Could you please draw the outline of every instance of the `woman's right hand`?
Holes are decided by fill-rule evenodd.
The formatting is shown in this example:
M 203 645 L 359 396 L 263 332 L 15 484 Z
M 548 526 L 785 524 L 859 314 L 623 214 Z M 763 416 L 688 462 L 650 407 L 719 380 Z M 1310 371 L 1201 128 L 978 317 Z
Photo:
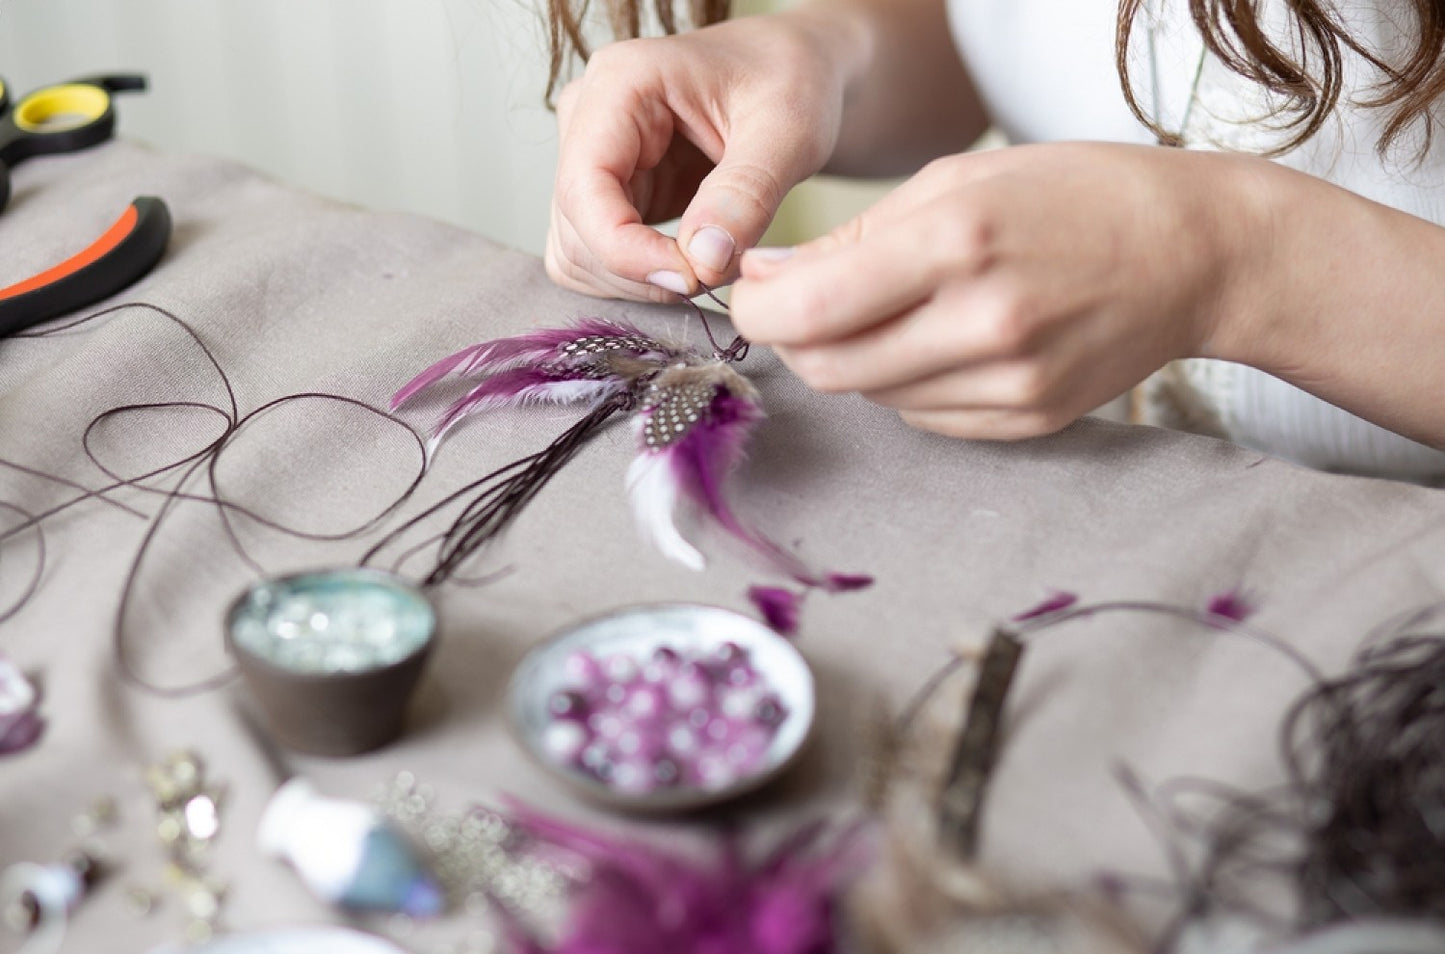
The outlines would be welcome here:
M 735 20 L 682 35 L 620 42 L 598 50 L 581 77 L 565 87 L 557 103 L 560 133 L 559 160 L 545 260 L 549 276 L 563 286 L 595 296 L 660 301 L 697 293 L 699 280 L 711 286 L 732 281 L 741 252 L 756 244 L 790 188 L 824 166 L 838 140 L 847 74 L 849 32 L 821 18 L 801 11 Z M 650 226 L 681 215 L 676 241 Z

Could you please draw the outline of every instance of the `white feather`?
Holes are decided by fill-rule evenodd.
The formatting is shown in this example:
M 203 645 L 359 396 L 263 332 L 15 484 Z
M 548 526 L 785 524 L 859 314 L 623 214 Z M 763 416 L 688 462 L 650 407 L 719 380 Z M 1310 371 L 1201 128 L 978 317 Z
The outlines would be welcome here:
M 547 403 L 563 405 L 586 400 L 594 407 L 620 387 L 619 383 L 612 379 L 583 379 L 553 382 L 528 388 L 519 394 L 510 396 L 494 395 L 475 402 L 464 413 L 453 418 L 430 438 L 427 444 L 427 460 L 431 460 L 444 438 L 452 428 L 476 412 L 495 408 L 511 406 L 526 406 Z
M 644 451 L 630 464 L 627 476 L 627 491 L 641 535 L 665 556 L 695 571 L 705 569 L 705 560 L 702 554 L 682 536 L 676 524 L 676 512 L 680 491 L 666 453 L 658 454 Z

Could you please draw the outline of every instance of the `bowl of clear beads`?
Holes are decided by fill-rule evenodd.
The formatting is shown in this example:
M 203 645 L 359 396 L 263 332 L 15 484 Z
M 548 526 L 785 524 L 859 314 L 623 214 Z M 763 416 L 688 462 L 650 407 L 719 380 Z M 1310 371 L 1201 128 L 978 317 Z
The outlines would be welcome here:
M 248 589 L 232 605 L 226 617 L 226 642 L 250 691 L 259 702 L 274 736 L 290 748 L 323 755 L 348 755 L 371 750 L 392 741 L 401 733 L 407 705 L 435 640 L 436 614 L 431 604 L 415 586 L 396 576 L 375 570 L 354 568 L 310 572 L 264 581 Z
M 626 609 L 573 626 L 532 651 L 517 668 L 509 684 L 507 706 L 510 723 L 525 749 L 548 770 L 588 796 L 613 805 L 641 811 L 683 811 L 709 806 L 754 790 L 778 775 L 795 758 L 809 734 L 815 710 L 814 680 L 807 663 L 792 644 L 756 620 L 720 607 L 689 604 L 659 604 Z

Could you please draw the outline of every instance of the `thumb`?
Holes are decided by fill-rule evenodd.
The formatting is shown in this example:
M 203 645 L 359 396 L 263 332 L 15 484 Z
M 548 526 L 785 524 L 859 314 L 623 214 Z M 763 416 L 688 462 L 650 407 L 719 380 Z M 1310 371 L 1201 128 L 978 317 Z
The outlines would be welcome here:
M 778 155 L 730 149 L 710 174 L 705 177 L 680 221 L 678 243 L 700 281 L 710 285 L 726 284 L 736 277 L 740 252 L 755 246 L 772 221 L 787 191 L 809 173 L 790 168 L 795 164 Z

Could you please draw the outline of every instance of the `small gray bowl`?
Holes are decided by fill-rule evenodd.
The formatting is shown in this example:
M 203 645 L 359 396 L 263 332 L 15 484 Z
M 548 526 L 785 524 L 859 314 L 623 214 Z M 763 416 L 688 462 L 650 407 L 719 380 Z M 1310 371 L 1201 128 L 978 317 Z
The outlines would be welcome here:
M 628 811 L 660 813 L 693 811 L 723 803 L 759 788 L 778 776 L 796 759 L 811 731 L 815 710 L 815 683 L 810 667 L 792 643 L 755 619 L 718 606 L 666 602 L 621 609 L 566 628 L 530 652 L 513 673 L 507 689 L 506 711 L 511 729 L 527 753 L 548 772 L 591 800 Z M 553 720 L 547 704 L 554 693 L 570 687 L 564 663 L 577 650 L 602 658 L 619 652 L 640 660 L 664 645 L 685 654 L 711 651 L 731 641 L 749 652 L 752 664 L 780 699 L 786 712 L 757 768 L 724 787 L 710 789 L 686 784 L 639 794 L 620 791 L 577 768 L 557 762 L 547 754 L 542 742 L 544 732 Z
M 437 614 L 429 601 L 413 584 L 397 576 L 372 569 L 346 568 L 294 574 L 264 581 L 249 588 L 231 604 L 225 620 L 225 641 L 250 692 L 259 702 L 272 733 L 286 748 L 333 757 L 363 753 L 387 744 L 401 735 L 408 703 L 435 642 Z M 334 666 L 335 661 L 309 662 L 286 657 L 275 629 L 274 616 L 293 598 L 310 599 L 317 613 L 350 610 L 349 625 L 378 627 L 378 645 L 384 645 L 387 623 L 397 630 L 397 645 L 386 649 L 367 648 L 371 659 L 359 658 L 355 665 Z M 304 623 L 297 622 L 294 629 L 301 634 Z

